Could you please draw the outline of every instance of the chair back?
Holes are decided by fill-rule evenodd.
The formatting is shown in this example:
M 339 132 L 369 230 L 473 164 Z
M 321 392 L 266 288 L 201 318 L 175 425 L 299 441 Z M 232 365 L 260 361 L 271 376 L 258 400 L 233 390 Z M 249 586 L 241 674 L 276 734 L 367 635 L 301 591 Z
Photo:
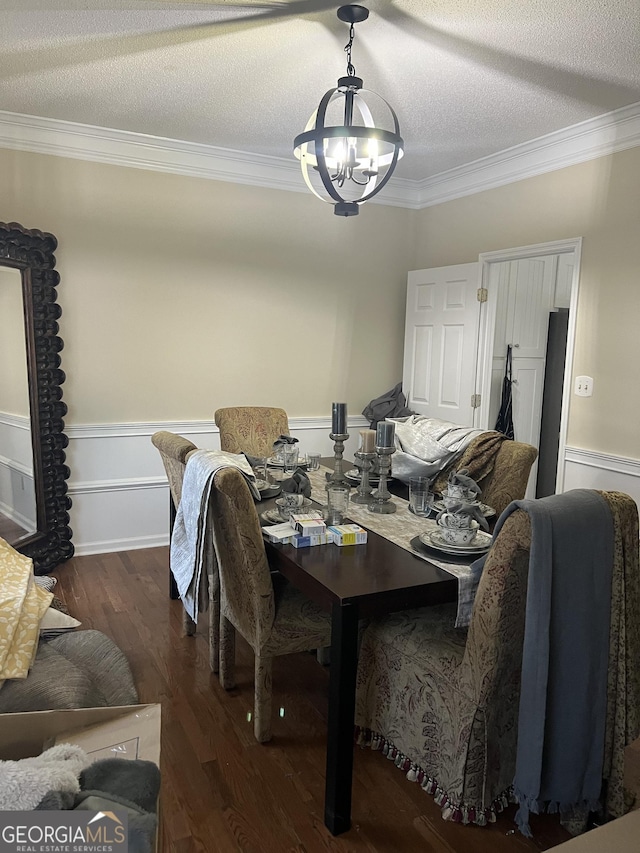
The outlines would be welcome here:
M 215 474 L 210 503 L 215 545 L 222 592 L 221 612 L 237 629 L 255 650 L 259 648 L 272 629 L 275 612 L 273 587 L 255 503 L 245 479 L 237 468 L 222 468 Z
M 495 462 L 491 471 L 479 484 L 482 490 L 481 500 L 495 509 L 498 517 L 513 500 L 519 500 L 524 498 L 532 466 L 538 455 L 537 449 L 531 445 L 525 443 L 509 440 L 504 440 L 501 445 L 496 455 Z
M 172 499 L 175 507 L 180 503 L 186 460 L 189 453 L 197 449 L 195 444 L 179 435 L 166 431 L 158 431 L 153 434 L 151 438 L 153 444 L 159 451 L 167 476 Z
M 528 514 L 522 510 L 515 510 L 504 523 L 488 554 L 476 593 L 462 664 L 462 671 L 468 670 L 465 677 L 473 686 L 473 693 L 483 705 L 495 690 L 506 689 L 515 683 L 519 691 L 519 679 L 524 631 L 529 559 L 531 540 L 531 522 Z
M 271 455 L 274 441 L 282 434 L 288 434 L 289 429 L 287 412 L 283 409 L 270 407 L 230 407 L 216 410 L 214 418 L 220 433 L 220 448 L 224 451 L 234 453 L 244 453 L 259 457 L 267 457 Z

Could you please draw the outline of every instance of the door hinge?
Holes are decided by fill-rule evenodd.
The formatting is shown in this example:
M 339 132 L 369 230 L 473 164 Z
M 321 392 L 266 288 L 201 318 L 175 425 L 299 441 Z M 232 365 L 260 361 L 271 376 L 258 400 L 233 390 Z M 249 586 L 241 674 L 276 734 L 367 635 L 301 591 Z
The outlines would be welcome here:
M 488 298 L 488 288 L 477 288 L 477 301 L 481 303 L 487 302 Z
M 471 397 L 471 407 L 474 409 L 479 408 L 481 404 L 481 395 L 479 394 L 472 394 Z

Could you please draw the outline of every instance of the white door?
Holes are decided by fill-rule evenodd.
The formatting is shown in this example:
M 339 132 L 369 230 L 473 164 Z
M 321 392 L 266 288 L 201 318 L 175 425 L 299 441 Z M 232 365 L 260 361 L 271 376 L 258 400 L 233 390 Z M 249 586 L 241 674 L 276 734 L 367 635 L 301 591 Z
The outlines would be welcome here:
M 545 359 L 535 358 L 514 358 L 512 364 L 513 381 L 512 386 L 514 433 L 515 441 L 524 442 L 538 448 L 539 442 L 544 385 Z M 532 467 L 525 498 L 535 498 L 538 462 L 536 460 Z
M 471 263 L 409 272 L 408 276 L 403 375 L 403 388 L 408 407 L 418 413 L 463 425 L 472 426 L 474 422 L 474 403 L 480 306 L 478 299 L 479 275 L 479 263 Z

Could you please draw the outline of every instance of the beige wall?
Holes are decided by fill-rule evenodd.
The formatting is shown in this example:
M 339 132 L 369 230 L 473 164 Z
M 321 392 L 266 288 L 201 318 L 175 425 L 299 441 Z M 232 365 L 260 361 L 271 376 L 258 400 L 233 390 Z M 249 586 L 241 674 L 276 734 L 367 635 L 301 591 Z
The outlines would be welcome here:
M 329 415 L 331 400 L 347 400 L 352 415 L 401 378 L 406 270 L 473 261 L 482 252 L 577 236 L 584 237 L 574 373 L 594 376 L 593 398 L 571 398 L 569 445 L 639 459 L 640 398 L 635 374 L 640 363 L 640 238 L 640 147 L 630 150 L 417 212 L 377 205 L 366 205 L 358 218 L 343 220 L 311 195 L 263 189 L 0 149 L 0 219 L 52 231 L 58 238 L 64 369 L 68 378 L 64 390 L 69 424 L 208 419 L 217 406 L 240 404 L 280 404 L 294 417 Z
M 29 413 L 29 403 L 24 322 L 23 318 L 21 274 L 18 270 L 0 267 L 0 412 L 27 417 Z
M 350 413 L 358 415 L 366 403 L 401 379 L 406 270 L 412 244 L 412 211 L 371 204 L 358 217 L 345 220 L 309 194 L 277 191 L 0 149 L 0 219 L 53 232 L 58 239 L 59 300 L 63 308 L 60 333 L 66 343 L 62 358 L 67 378 L 63 396 L 69 408 L 67 424 L 210 419 L 216 407 L 245 404 L 282 405 L 292 417 L 329 415 L 333 400 L 348 401 Z
M 570 397 L 568 445 L 635 459 L 640 459 L 640 384 L 637 377 L 640 361 L 640 148 L 633 149 L 419 211 L 414 267 L 421 268 L 476 261 L 478 253 L 574 237 L 583 236 L 582 260 L 577 320 L 574 375 L 591 375 L 594 379 L 594 392 L 591 398 Z

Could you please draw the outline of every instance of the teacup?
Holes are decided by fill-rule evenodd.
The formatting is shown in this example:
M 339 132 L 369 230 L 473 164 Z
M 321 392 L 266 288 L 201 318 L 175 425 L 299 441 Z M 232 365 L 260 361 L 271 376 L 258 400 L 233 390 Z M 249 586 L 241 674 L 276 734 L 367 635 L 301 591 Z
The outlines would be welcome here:
M 470 526 L 466 527 L 450 527 L 438 522 L 439 530 L 443 540 L 449 544 L 460 545 L 469 545 L 475 538 L 480 525 L 474 520 L 470 520 Z
M 476 498 L 475 494 L 472 494 L 466 487 L 458 485 L 449 485 L 446 490 L 442 493 L 442 500 L 446 508 L 448 508 L 458 503 L 474 501 Z
M 275 501 L 280 515 L 283 520 L 288 520 L 291 513 L 295 511 L 304 505 L 305 499 L 302 494 L 294 493 L 282 493 L 280 498 Z M 309 500 L 307 503 L 311 503 Z

